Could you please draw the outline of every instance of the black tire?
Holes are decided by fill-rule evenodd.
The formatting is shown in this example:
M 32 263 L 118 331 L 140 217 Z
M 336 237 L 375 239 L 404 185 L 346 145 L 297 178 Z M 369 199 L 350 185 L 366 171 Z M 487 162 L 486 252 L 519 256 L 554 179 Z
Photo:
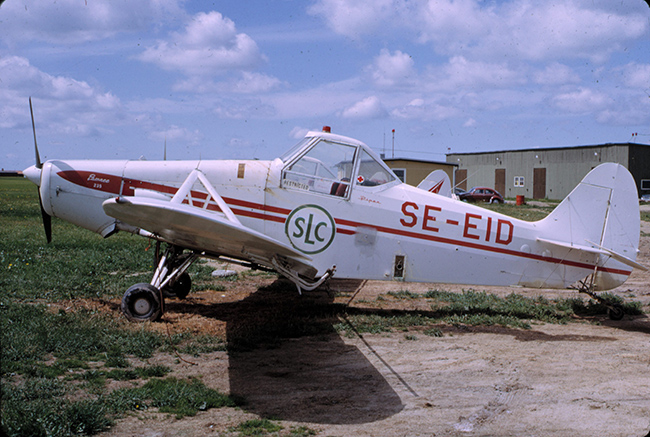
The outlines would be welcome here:
M 617 321 L 622 320 L 625 314 L 624 310 L 622 305 L 618 304 L 614 304 L 608 308 L 608 315 L 611 320 Z
M 131 321 L 135 322 L 156 321 L 160 319 L 163 313 L 163 307 L 159 290 L 150 284 L 146 283 L 140 283 L 134 285 L 127 290 L 122 298 L 121 309 L 125 316 Z
M 165 286 L 162 290 L 164 297 L 175 297 L 179 299 L 184 299 L 190 292 L 192 283 L 190 275 L 186 272 L 183 272 L 178 278 L 173 285 L 169 285 Z

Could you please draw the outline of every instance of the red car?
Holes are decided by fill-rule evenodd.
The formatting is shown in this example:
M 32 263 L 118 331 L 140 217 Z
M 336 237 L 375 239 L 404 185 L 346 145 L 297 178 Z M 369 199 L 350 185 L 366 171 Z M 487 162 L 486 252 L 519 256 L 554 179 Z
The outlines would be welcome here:
M 484 187 L 473 187 L 468 191 L 459 195 L 460 200 L 471 202 L 479 202 L 500 203 L 504 203 L 504 200 L 500 193 L 493 189 Z

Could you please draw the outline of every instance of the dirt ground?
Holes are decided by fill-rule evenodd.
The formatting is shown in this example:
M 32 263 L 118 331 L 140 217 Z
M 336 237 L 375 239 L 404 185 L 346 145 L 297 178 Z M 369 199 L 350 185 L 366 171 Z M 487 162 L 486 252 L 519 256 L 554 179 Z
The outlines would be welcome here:
M 245 407 L 214 409 L 181 419 L 151 412 L 137 413 L 119 421 L 105 436 L 143 436 L 236 435 L 227 429 L 252 418 L 271 418 L 284 427 L 280 435 L 298 435 L 307 428 L 323 436 L 647 436 L 650 430 L 650 320 L 646 314 L 612 322 L 606 318 L 580 320 L 564 325 L 536 324 L 529 330 L 495 327 L 443 328 L 443 337 L 431 337 L 418 332 L 343 336 L 335 331 L 336 308 L 343 305 L 387 311 L 419 311 L 419 301 L 378 304 L 375 298 L 388 291 L 459 290 L 463 287 L 432 284 L 401 284 L 377 282 L 331 284 L 344 293 L 312 292 L 303 296 L 274 290 L 272 276 L 245 276 L 242 280 L 230 283 L 223 292 L 199 292 L 182 302 L 169 300 L 163 322 L 150 326 L 163 332 L 206 331 L 231 339 L 264 334 L 265 330 L 296 329 L 296 334 L 274 344 L 261 344 L 234 352 L 215 352 L 197 357 L 159 354 L 147 362 L 171 366 L 175 377 L 199 376 L 210 387 L 246 398 Z M 623 298 L 643 302 L 645 312 L 650 312 L 650 273 L 636 270 L 628 281 L 613 292 Z M 490 293 L 576 297 L 575 291 L 477 287 Z M 309 335 L 308 326 L 291 326 L 291 314 L 311 310 L 319 324 L 315 335 Z M 650 267 L 650 223 L 642 222 L 641 252 L 638 261 Z

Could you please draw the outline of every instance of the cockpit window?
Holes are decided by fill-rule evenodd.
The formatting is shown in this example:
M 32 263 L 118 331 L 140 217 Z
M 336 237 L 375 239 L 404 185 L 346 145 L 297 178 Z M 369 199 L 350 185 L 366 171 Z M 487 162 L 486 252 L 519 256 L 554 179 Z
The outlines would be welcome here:
M 356 147 L 327 141 L 320 141 L 304 155 L 284 170 L 283 183 L 284 187 L 343 197 L 347 197 L 349 193 L 349 188 L 353 167 Z
M 359 172 L 356 180 L 358 185 L 367 186 L 375 186 L 382 185 L 395 180 L 395 176 L 369 154 L 364 149 L 361 153 L 360 158 Z

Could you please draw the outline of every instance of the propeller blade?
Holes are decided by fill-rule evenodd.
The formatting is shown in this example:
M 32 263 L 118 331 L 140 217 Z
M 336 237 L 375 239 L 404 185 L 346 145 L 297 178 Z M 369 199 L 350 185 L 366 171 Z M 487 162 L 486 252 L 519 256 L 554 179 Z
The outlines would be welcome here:
M 40 183 L 36 190 L 38 191 L 39 203 L 41 211 L 43 225 L 44 227 L 46 238 L 48 245 L 52 240 L 52 233 L 51 216 L 47 214 L 44 208 L 40 191 Z M 35 167 L 40 170 L 42 170 L 42 164 L 37 144 L 35 128 L 35 124 L 31 96 L 29 98 L 30 111 L 33 131 L 35 151 Z
M 47 243 L 51 243 L 52 239 L 52 235 L 51 216 L 47 214 L 43 206 L 40 192 L 40 188 L 37 188 L 39 193 L 39 201 L 42 217 L 43 224 L 45 232 Z
M 36 163 L 35 164 L 38 169 L 42 169 L 42 163 L 40 159 L 40 156 L 39 151 L 37 145 L 35 127 L 34 115 L 33 112 L 31 96 L 29 98 L 30 111 L 32 124 L 34 141 L 35 149 L 35 159 Z

